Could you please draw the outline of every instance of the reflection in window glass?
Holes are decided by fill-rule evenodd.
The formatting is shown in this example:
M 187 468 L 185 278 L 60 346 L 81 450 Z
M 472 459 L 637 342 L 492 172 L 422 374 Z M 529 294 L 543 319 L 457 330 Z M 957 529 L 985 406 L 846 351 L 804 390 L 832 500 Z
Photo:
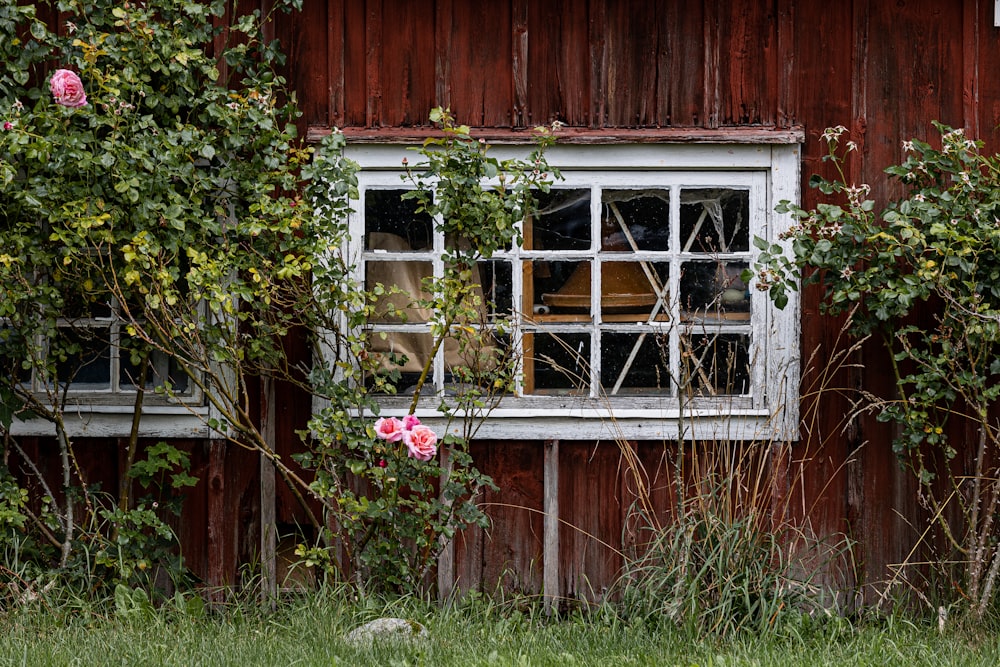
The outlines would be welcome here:
M 681 191 L 681 204 L 680 235 L 683 251 L 705 253 L 746 252 L 750 247 L 749 191 L 718 188 L 706 189 L 686 189 Z

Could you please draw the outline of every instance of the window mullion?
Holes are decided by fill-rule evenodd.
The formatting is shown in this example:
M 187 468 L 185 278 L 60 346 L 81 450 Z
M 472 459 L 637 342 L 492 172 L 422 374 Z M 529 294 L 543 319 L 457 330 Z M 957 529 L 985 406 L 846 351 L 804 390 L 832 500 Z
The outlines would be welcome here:
M 517 364 L 515 376 L 515 396 L 524 396 L 524 346 L 525 302 L 523 274 L 524 268 L 522 257 L 522 244 L 515 242 L 510 254 L 511 266 L 511 305 L 512 311 L 511 315 L 514 324 L 511 343 Z M 523 218 L 519 223 L 519 236 L 525 239 L 525 222 Z
M 680 390 L 681 376 L 681 335 L 680 280 L 681 266 L 680 257 L 681 243 L 680 220 L 680 187 L 676 184 L 672 184 L 670 190 L 670 238 L 669 245 L 670 253 L 668 283 L 669 307 L 669 318 L 671 325 L 668 330 L 669 358 L 669 370 L 672 380 L 670 390 L 671 397 L 677 396 Z
M 600 256 L 602 240 L 602 217 L 603 207 L 601 187 L 594 183 L 591 187 L 591 199 L 590 203 L 591 219 L 591 258 L 587 260 L 591 263 L 591 309 L 592 317 L 589 324 L 590 334 L 589 378 L 590 384 L 588 393 L 591 398 L 597 398 L 602 380 L 600 376 L 601 363 L 602 284 L 603 266 Z
M 432 261 L 432 274 L 437 282 L 444 278 L 444 254 L 446 250 L 446 242 L 443 232 L 440 231 L 442 223 L 440 216 L 434 218 L 434 229 L 432 237 L 433 256 Z M 433 384 L 437 396 L 442 395 L 444 390 L 445 364 L 445 345 L 443 341 L 432 360 Z M 450 335 L 450 331 L 443 331 L 439 334 L 446 339 Z M 430 294 L 432 299 L 438 299 L 438 294 Z M 454 239 L 454 243 L 458 243 L 459 239 Z M 432 341 L 435 336 L 431 335 Z

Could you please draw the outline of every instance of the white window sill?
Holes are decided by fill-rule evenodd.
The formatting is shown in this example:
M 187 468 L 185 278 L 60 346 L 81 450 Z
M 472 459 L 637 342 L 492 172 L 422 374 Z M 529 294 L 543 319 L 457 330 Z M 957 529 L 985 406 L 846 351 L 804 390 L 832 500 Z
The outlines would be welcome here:
M 497 408 L 479 424 L 474 436 L 475 440 L 535 440 L 550 439 L 573 440 L 630 440 L 675 441 L 679 440 L 726 441 L 779 441 L 790 435 L 792 440 L 798 439 L 793 434 L 783 434 L 778 426 L 781 421 L 760 410 L 730 410 L 725 415 L 709 410 L 688 410 L 681 416 L 677 410 L 656 411 L 589 408 L 568 409 L 562 414 L 554 414 L 549 410 L 511 409 Z M 450 423 L 435 410 L 419 409 L 414 413 L 441 437 L 447 431 L 455 435 L 463 435 L 461 418 L 457 418 Z M 382 416 L 399 416 L 389 408 L 383 408 Z
M 209 416 L 207 407 L 151 406 L 143 409 L 139 432 L 141 438 L 184 438 L 203 439 L 217 436 L 207 423 Z M 132 408 L 124 406 L 86 406 L 67 410 L 64 417 L 67 434 L 70 438 L 114 438 L 129 437 L 132 426 Z M 54 437 L 56 433 L 55 426 L 49 421 L 38 418 L 23 420 L 15 418 L 10 428 L 11 435 L 17 437 Z

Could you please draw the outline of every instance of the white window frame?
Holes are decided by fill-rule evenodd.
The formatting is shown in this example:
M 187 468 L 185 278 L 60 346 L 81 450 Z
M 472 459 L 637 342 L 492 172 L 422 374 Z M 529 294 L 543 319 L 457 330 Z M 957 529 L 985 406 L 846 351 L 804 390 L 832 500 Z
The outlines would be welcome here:
M 794 292 L 783 310 L 776 309 L 765 294 L 751 287 L 751 389 L 749 395 L 697 400 L 696 406 L 681 408 L 677 397 L 612 399 L 596 396 L 593 382 L 590 397 L 570 396 L 547 397 L 529 396 L 505 398 L 478 429 L 477 439 L 535 439 L 726 440 L 797 440 L 799 436 L 799 301 Z M 751 214 L 758 220 L 749 233 L 783 245 L 782 234 L 793 222 L 790 217 L 773 211 L 779 200 L 799 201 L 800 153 L 796 143 L 718 143 L 658 143 L 598 145 L 557 145 L 546 152 L 549 163 L 561 170 L 564 178 L 553 187 L 586 188 L 598 183 L 603 188 L 621 189 L 626 187 L 674 189 L 734 186 L 751 189 Z M 404 189 L 408 186 L 401 179 L 404 156 L 415 169 L 415 153 L 403 144 L 349 144 L 346 155 L 360 164 L 359 183 L 362 203 L 367 188 Z M 349 256 L 355 263 L 357 280 L 363 278 L 363 205 L 354 201 L 355 214 L 351 215 Z M 434 407 L 436 400 L 428 400 L 415 413 L 433 428 L 444 428 L 447 424 Z M 408 399 L 388 397 L 381 401 L 383 412 L 391 415 L 406 409 Z M 495 146 L 490 150 L 499 158 L 524 156 L 526 146 Z M 504 255 L 517 265 L 522 258 L 532 258 L 532 252 L 516 249 Z M 591 295 L 599 294 L 600 271 L 593 271 Z M 751 243 L 748 255 L 751 266 L 760 251 Z M 565 252 L 567 258 L 593 256 L 593 252 Z M 517 294 L 520 271 L 516 267 L 512 275 Z M 677 248 L 677 230 L 673 230 L 672 248 Z M 544 251 L 548 258 L 563 251 Z M 435 359 L 439 372 L 444 361 Z

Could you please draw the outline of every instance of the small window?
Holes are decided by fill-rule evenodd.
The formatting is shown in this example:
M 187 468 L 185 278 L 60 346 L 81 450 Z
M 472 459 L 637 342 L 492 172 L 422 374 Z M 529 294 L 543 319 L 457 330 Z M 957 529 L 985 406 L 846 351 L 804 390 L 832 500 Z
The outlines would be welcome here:
M 652 146 L 556 147 L 548 156 L 563 172 L 548 193 L 538 193 L 538 210 L 521 222 L 523 242 L 479 263 L 475 277 L 483 292 L 483 327 L 503 316 L 514 322 L 513 334 L 490 340 L 521 361 L 515 391 L 504 399 L 481 430 L 490 437 L 536 437 L 545 420 L 562 424 L 556 437 L 698 438 L 703 437 L 796 437 L 798 356 L 794 304 L 780 312 L 742 276 L 755 260 L 754 236 L 776 242 L 788 222 L 773 211 L 778 198 L 796 199 L 799 174 L 794 146 L 710 146 Z M 374 332 L 371 351 L 401 372 L 400 392 L 405 395 L 432 352 L 429 315 L 412 306 L 425 277 L 441 274 L 441 255 L 452 241 L 435 232 L 435 221 L 418 212 L 396 170 L 364 171 L 366 156 L 381 167 L 395 149 L 401 162 L 403 147 L 360 147 L 360 195 L 351 224 L 352 238 L 363 240 L 357 253 L 359 277 L 370 287 L 379 282 L 396 290 L 383 298 L 369 324 Z M 445 397 L 460 347 L 444 345 L 433 362 L 433 387 Z M 423 416 L 431 417 L 440 397 L 428 396 Z M 386 407 L 405 404 L 401 398 L 385 396 Z
M 55 341 L 37 335 L 30 346 L 54 362 L 52 373 L 26 368 L 21 361 L 0 351 L 0 371 L 16 375 L 23 391 L 32 393 L 43 403 L 55 394 L 65 398 L 67 406 L 64 416 L 68 432 L 75 436 L 92 435 L 122 437 L 130 433 L 138 383 L 142 378 L 140 344 L 130 338 L 126 320 L 119 304 L 113 300 L 94 299 L 79 303 L 67 303 L 57 324 L 59 335 Z M 206 437 L 211 435 L 203 416 L 206 412 L 199 389 L 169 356 L 154 350 L 150 355 L 145 378 L 141 435 L 153 437 Z M 16 435 L 51 435 L 54 427 L 39 416 L 13 420 L 11 432 Z M 14 334 L 0 321 L 0 346 Z M 170 392 L 156 391 L 168 383 Z

